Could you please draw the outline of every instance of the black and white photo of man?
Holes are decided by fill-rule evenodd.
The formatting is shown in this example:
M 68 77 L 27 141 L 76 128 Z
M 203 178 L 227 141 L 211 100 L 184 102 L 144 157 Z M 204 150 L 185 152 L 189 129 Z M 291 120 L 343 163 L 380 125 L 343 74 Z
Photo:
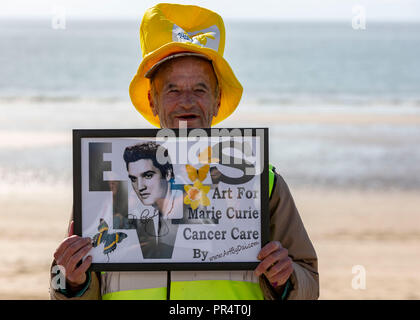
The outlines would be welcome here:
M 171 219 L 179 218 L 183 216 L 183 190 L 173 190 L 174 176 L 173 167 L 171 163 L 166 149 L 163 150 L 164 155 L 169 161 L 163 164 L 159 163 L 157 159 L 158 149 L 164 147 L 154 142 L 150 141 L 130 146 L 125 149 L 123 156 L 128 174 L 133 190 L 142 204 L 146 207 L 141 210 L 141 214 L 137 222 L 137 231 L 144 259 L 145 258 L 171 258 L 173 250 L 178 227 L 178 224 L 172 224 Z

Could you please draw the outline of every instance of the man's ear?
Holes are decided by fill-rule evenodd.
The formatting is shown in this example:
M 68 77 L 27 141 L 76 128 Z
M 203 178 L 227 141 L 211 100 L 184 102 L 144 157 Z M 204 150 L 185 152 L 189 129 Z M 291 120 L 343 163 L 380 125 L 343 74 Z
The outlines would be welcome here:
M 154 100 L 152 96 L 151 90 L 149 90 L 148 93 L 148 98 L 150 107 L 154 116 L 156 116 L 158 114 L 157 109 L 155 105 Z

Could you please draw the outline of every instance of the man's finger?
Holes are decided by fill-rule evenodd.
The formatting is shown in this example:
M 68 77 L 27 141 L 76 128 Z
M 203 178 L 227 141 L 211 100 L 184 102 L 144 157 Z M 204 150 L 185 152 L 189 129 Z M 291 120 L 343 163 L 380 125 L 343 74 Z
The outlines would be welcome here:
M 293 271 L 293 266 L 291 265 L 284 269 L 280 272 L 276 274 L 272 277 L 271 278 L 267 278 L 271 284 L 275 287 L 280 286 L 286 283 Z
M 261 274 L 266 272 L 273 264 L 280 260 L 281 260 L 286 257 L 288 253 L 286 249 L 282 248 L 281 250 L 276 251 L 268 256 L 259 264 L 255 270 L 255 272 L 256 276 L 260 276 Z
M 266 274 L 267 278 L 271 278 L 275 276 L 277 274 L 281 272 L 285 269 L 289 267 L 292 263 L 291 264 L 291 259 L 288 257 L 284 259 L 279 261 L 272 266 Z
M 90 238 L 82 238 L 76 235 L 77 239 L 76 240 L 72 242 L 56 260 L 57 264 L 66 266 L 67 265 L 70 258 L 72 256 L 79 250 L 84 246 L 91 242 Z
M 71 236 L 74 234 L 74 220 L 71 220 L 69 228 L 68 236 L 70 237 Z
M 74 272 L 76 272 L 82 274 L 86 272 L 90 266 L 92 262 L 92 256 L 87 256 L 86 258 L 81 265 L 74 270 Z
M 92 258 L 93 257 L 89 256 L 82 262 L 83 263 L 67 276 L 67 281 L 68 281 L 70 285 L 76 286 L 80 286 L 82 284 L 86 281 L 86 277 L 85 274 L 92 262 Z
M 74 254 L 70 257 L 66 265 L 66 268 L 67 272 L 73 272 L 76 268 L 76 267 L 80 260 L 81 261 L 84 256 L 88 254 L 92 247 L 91 243 L 87 244 L 81 248 Z
M 282 247 L 279 241 L 271 241 L 262 248 L 257 257 L 260 260 L 262 260 L 272 253 L 281 248 L 283 248 Z
M 70 246 L 79 239 L 82 238 L 76 235 L 73 235 L 69 237 L 64 239 L 60 244 L 55 252 L 53 256 L 56 261 L 62 256 L 69 246 Z

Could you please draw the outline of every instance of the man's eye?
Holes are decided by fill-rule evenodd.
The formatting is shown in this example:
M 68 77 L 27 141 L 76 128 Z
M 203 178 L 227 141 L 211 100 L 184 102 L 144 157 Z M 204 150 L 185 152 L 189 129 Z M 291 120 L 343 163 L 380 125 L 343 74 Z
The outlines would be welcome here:
M 203 89 L 195 89 L 194 91 L 197 93 L 204 93 L 207 92 Z
M 130 177 L 131 182 L 133 183 L 137 182 L 137 178 L 133 177 Z
M 153 174 L 146 174 L 143 176 L 147 179 L 151 179 L 153 176 Z

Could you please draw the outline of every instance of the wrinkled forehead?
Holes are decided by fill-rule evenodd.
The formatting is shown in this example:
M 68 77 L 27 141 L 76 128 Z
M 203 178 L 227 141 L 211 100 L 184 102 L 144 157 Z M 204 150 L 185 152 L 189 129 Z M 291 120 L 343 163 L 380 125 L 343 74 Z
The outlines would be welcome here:
M 150 81 L 152 82 L 158 79 L 164 81 L 170 78 L 169 77 L 174 75 L 193 76 L 202 76 L 208 79 L 216 85 L 218 84 L 217 77 L 213 65 L 211 61 L 200 57 L 194 56 L 185 56 L 183 57 L 179 57 L 166 61 L 159 66 L 153 73 L 150 77 Z

